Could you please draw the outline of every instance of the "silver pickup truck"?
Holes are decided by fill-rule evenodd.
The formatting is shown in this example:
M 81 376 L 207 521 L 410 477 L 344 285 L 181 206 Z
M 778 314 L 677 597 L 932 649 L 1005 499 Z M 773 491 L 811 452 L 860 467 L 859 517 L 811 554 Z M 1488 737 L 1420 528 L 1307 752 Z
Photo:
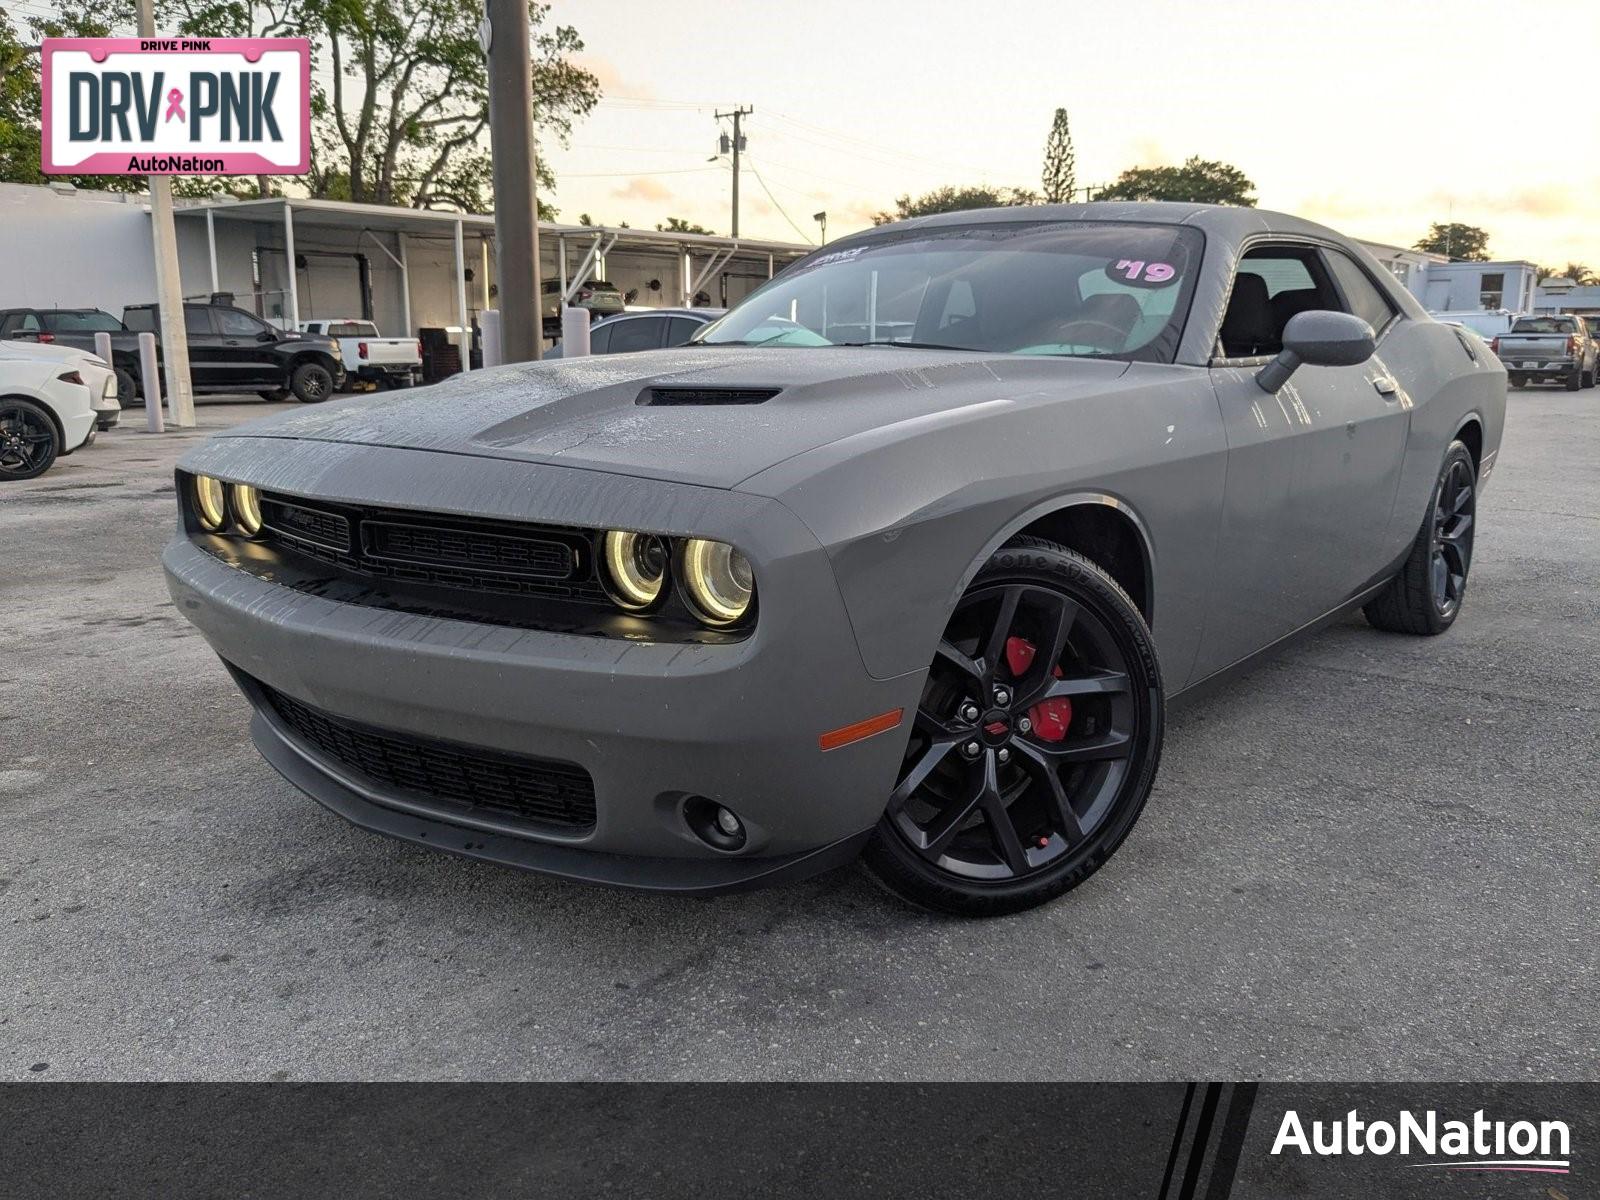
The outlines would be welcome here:
M 1517 317 L 1508 332 L 1493 339 L 1491 346 L 1505 366 L 1511 387 L 1522 387 L 1531 382 L 1562 381 L 1570 392 L 1595 385 L 1600 346 L 1584 317 L 1568 314 Z

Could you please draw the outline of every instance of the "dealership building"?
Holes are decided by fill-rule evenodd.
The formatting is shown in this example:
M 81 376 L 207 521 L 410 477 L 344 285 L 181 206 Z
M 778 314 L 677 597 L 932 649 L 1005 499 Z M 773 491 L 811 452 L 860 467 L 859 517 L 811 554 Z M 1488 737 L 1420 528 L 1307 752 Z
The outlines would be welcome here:
M 237 304 L 283 327 L 319 317 L 368 318 L 385 334 L 401 335 L 431 328 L 470 329 L 481 310 L 497 308 L 492 216 L 275 196 L 243 201 L 222 198 L 178 204 L 176 216 L 182 294 L 190 298 L 229 294 Z M 0 185 L 0 307 L 98 307 L 118 315 L 124 305 L 151 302 L 157 294 L 148 201 L 143 195 L 81 190 L 56 182 L 48 186 Z M 546 223 L 540 229 L 541 278 L 571 297 L 591 278 L 616 284 L 632 306 L 729 305 L 739 301 L 812 247 L 788 243 L 635 229 Z M 1460 263 L 1412 249 L 1367 241 L 1367 250 L 1432 312 L 1506 308 L 1515 311 L 1585 311 L 1591 290 L 1545 292 L 1530 261 Z

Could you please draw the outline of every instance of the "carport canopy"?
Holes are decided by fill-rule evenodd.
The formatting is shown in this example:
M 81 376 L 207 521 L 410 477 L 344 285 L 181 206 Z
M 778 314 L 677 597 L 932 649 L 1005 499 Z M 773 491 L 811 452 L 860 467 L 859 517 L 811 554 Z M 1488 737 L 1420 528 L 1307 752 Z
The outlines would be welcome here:
M 239 221 L 281 228 L 288 268 L 285 320 L 292 329 L 301 321 L 295 245 L 296 231 L 348 231 L 359 244 L 364 233 L 400 272 L 405 329 L 412 331 L 412 292 L 406 252 L 406 237 L 453 237 L 455 305 L 458 326 L 468 327 L 466 240 L 470 237 L 480 242 L 483 267 L 481 282 L 483 309 L 489 305 L 489 247 L 495 231 L 494 216 L 305 198 L 274 197 L 254 200 L 206 199 L 178 207 L 177 216 L 192 221 L 205 220 L 211 291 L 220 291 L 216 229 L 217 221 Z M 632 250 L 671 255 L 677 264 L 676 295 L 667 297 L 667 303 L 688 305 L 736 257 L 765 267 L 766 278 L 808 252 L 812 247 L 789 243 L 619 227 L 540 223 L 541 247 L 554 246 L 561 294 L 565 303 L 592 277 L 610 252 Z M 388 235 L 394 249 L 379 235 Z

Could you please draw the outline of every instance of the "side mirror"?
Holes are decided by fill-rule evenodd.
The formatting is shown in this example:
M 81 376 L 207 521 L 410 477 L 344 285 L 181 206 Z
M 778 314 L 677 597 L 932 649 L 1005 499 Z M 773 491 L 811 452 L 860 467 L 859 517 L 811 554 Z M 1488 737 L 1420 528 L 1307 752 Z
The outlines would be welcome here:
M 278 335 L 270 330 L 264 330 L 257 335 L 258 342 L 274 342 L 278 340 Z
M 1322 310 L 1311 310 L 1294 315 L 1286 325 L 1281 353 L 1254 377 L 1259 386 L 1270 394 L 1276 394 L 1300 365 L 1343 366 L 1362 364 L 1375 353 L 1375 335 L 1368 322 L 1351 314 Z

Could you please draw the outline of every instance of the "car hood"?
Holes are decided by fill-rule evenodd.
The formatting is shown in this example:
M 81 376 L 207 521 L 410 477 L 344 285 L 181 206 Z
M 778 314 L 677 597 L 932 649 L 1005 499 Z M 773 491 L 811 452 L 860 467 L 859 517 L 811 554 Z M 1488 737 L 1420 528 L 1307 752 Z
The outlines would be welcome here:
M 1129 368 L 1126 362 L 885 348 L 811 348 L 689 347 L 671 350 L 512 365 L 459 375 L 433 387 L 356 398 L 295 411 L 236 427 L 218 436 L 299 439 L 382 446 L 553 464 L 727 489 L 786 459 L 857 434 L 1046 389 L 1062 399 L 1106 389 Z M 680 393 L 671 404 L 652 403 L 656 390 L 772 393 L 756 402 L 698 403 Z

